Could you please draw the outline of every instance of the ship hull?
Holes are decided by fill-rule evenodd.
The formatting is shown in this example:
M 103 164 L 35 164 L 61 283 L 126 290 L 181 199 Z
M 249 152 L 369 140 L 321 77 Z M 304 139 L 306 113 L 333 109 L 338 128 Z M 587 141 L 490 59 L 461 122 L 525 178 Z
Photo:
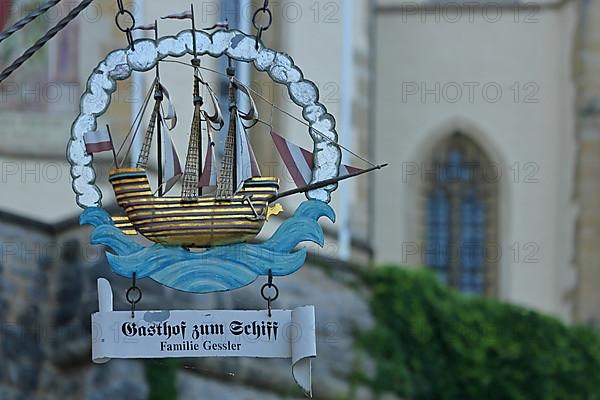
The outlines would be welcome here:
M 125 211 L 126 217 L 114 217 L 116 225 L 128 234 L 140 234 L 152 241 L 167 246 L 179 246 L 189 248 L 200 248 L 245 242 L 257 236 L 266 221 L 268 203 L 268 199 L 277 194 L 279 183 L 278 178 L 252 178 L 245 182 L 241 190 L 230 199 L 223 200 L 208 196 L 200 197 L 191 201 L 178 197 L 154 197 L 145 170 L 137 168 L 112 170 L 109 177 L 115 193 L 118 205 Z

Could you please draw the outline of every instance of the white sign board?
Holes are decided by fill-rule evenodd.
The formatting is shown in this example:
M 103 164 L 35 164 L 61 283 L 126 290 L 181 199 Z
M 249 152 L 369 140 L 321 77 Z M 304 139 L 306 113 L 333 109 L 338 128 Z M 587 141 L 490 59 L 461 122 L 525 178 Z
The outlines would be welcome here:
M 290 310 L 273 310 L 270 318 L 267 311 L 231 311 L 227 310 L 209 311 L 136 311 L 133 317 L 130 311 L 112 311 L 112 290 L 108 281 L 104 279 L 98 279 L 99 312 L 92 314 L 92 358 L 95 363 L 104 363 L 113 358 L 168 358 L 191 357 L 245 357 L 268 358 L 291 358 L 293 378 L 307 394 L 311 395 L 311 359 L 316 356 L 315 312 L 313 306 L 305 306 Z

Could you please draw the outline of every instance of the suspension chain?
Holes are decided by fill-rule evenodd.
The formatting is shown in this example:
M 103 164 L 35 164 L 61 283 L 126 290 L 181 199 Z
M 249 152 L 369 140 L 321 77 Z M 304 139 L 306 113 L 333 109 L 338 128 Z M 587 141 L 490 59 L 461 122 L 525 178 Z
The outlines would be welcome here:
M 268 276 L 268 282 L 263 285 L 261 289 L 261 295 L 266 302 L 267 300 L 268 314 L 269 318 L 273 317 L 272 316 L 272 304 L 279 296 L 279 289 L 273 282 L 273 274 L 271 269 L 269 269 Z M 266 292 L 267 289 L 272 289 L 273 293 L 268 295 Z
M 256 10 L 252 18 L 253 25 L 257 31 L 255 47 L 258 51 L 260 42 L 262 38 L 262 34 L 269 29 L 272 24 L 273 20 L 273 14 L 269 7 L 269 0 L 264 0 L 262 7 Z M 266 14 L 266 23 L 264 24 L 259 21 L 260 18 L 265 18 Z
M 141 301 L 142 297 L 142 293 L 141 289 L 137 286 L 136 281 L 136 277 L 137 273 L 133 271 L 132 280 L 132 286 L 127 289 L 126 294 L 126 301 L 130 304 L 131 308 L 131 318 L 135 318 L 136 305 Z
M 133 29 L 136 25 L 136 21 L 134 15 L 128 10 L 124 8 L 123 0 L 117 0 L 117 4 L 118 10 L 115 16 L 115 23 L 117 27 L 121 32 L 125 33 L 127 41 L 131 49 L 134 50 L 134 44 L 132 32 Z

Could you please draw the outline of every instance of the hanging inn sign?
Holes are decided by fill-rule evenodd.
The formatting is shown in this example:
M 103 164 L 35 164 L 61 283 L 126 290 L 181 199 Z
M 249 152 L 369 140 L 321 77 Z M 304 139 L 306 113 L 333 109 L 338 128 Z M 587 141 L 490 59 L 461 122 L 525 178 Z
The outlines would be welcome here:
M 224 22 L 203 30 L 196 29 L 193 9 L 162 18 L 189 19 L 192 28 L 171 36 L 160 37 L 157 23 L 123 28 L 129 42 L 127 48 L 110 52 L 92 72 L 80 102 L 80 112 L 72 126 L 67 152 L 77 204 L 83 209 L 80 223 L 93 226 L 90 242 L 107 247 L 106 258 L 115 273 L 133 281 L 126 294 L 131 310 L 113 311 L 113 294 L 109 281 L 98 279 L 99 311 L 92 316 L 93 341 L 93 362 L 100 363 L 117 358 L 226 357 L 289 358 L 295 380 L 308 396 L 311 392 L 311 359 L 316 358 L 315 307 L 303 305 L 291 310 L 272 309 L 272 302 L 280 295 L 273 278 L 292 274 L 304 265 L 306 250 L 296 248 L 305 240 L 324 245 L 324 233 L 318 222 L 322 216 L 334 221 L 336 216 L 329 203 L 338 182 L 380 168 L 361 158 L 371 166 L 363 170 L 341 164 L 342 146 L 338 144 L 335 120 L 320 101 L 317 86 L 304 75 L 288 55 L 265 47 L 260 38 L 271 22 L 267 0 L 255 15 L 256 37 L 231 28 Z M 268 278 L 261 290 L 267 304 L 266 310 L 250 311 L 165 310 L 149 311 L 135 310 L 143 295 L 137 283 L 147 277 L 169 288 L 196 294 L 231 291 L 248 285 L 262 276 Z M 108 124 L 103 119 L 119 81 L 127 79 L 134 73 L 151 73 L 154 78 L 140 111 L 123 143 L 114 143 Z M 177 64 L 189 78 L 192 95 L 187 104 L 193 112 L 185 158 L 180 157 L 171 138 L 177 125 L 176 100 L 168 92 L 169 79 L 159 67 L 166 63 Z M 292 101 L 301 108 L 302 118 L 297 118 L 265 99 L 236 77 L 236 66 L 246 63 L 286 88 Z M 263 176 L 249 140 L 250 136 L 264 134 L 265 127 L 297 187 L 280 192 L 278 176 Z M 305 125 L 313 144 L 312 151 L 299 147 L 275 130 L 271 119 L 258 116 L 257 101 L 265 101 L 274 110 Z M 105 151 L 113 153 L 115 167 L 107 175 L 121 213 L 112 215 L 102 208 L 102 192 L 97 184 L 92 154 Z M 307 198 L 265 241 L 250 243 L 272 216 L 281 213 L 280 199 L 303 192 Z M 226 99 L 220 99 L 203 77 L 210 72 L 228 84 Z M 223 59 L 228 66 L 221 71 L 203 66 L 204 57 Z M 155 38 L 132 41 L 132 29 L 154 30 Z M 214 147 L 218 137 L 225 146 L 218 158 Z M 267 25 L 258 24 L 257 17 L 266 15 Z M 158 169 L 157 183 L 148 173 Z M 119 15 L 130 14 L 120 4 Z M 142 120 L 149 122 L 140 130 Z
M 316 358 L 315 311 L 313 306 L 305 306 L 290 310 L 272 310 L 269 317 L 269 310 L 261 311 L 135 311 L 133 315 L 128 311 L 113 311 L 113 295 L 109 282 L 105 279 L 98 279 L 99 311 L 92 315 L 93 344 L 92 351 L 92 360 L 97 363 L 106 363 L 112 358 L 168 358 L 191 357 L 235 357 L 286 358 L 291 359 L 293 377 L 305 391 L 310 392 L 311 382 L 311 358 Z

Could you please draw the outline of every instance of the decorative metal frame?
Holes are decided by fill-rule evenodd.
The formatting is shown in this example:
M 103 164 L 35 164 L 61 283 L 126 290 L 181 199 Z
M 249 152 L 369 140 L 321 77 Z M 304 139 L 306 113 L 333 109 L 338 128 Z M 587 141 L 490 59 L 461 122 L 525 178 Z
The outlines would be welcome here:
M 77 204 L 82 208 L 101 207 L 102 192 L 96 184 L 96 173 L 93 166 L 93 156 L 86 154 L 83 133 L 95 130 L 97 126 L 97 119 L 105 113 L 110 105 L 112 94 L 117 90 L 117 81 L 127 79 L 134 72 L 144 72 L 153 69 L 159 61 L 169 57 L 180 57 L 194 53 L 192 30 L 183 30 L 175 36 L 160 37 L 157 41 L 150 39 L 140 39 L 135 41 L 134 49 L 122 49 L 111 52 L 95 69 L 88 80 L 85 92 L 80 99 L 80 113 L 71 128 L 71 135 L 67 149 L 67 157 L 71 166 L 72 186 L 75 193 Z M 254 64 L 257 71 L 266 72 L 273 81 L 286 86 L 292 101 L 303 109 L 302 115 L 309 125 L 309 133 L 314 143 L 314 164 L 311 183 L 337 177 L 341 160 L 341 151 L 337 143 L 338 137 L 335 127 L 335 119 L 319 101 L 318 87 L 311 81 L 306 79 L 289 55 L 267 48 L 255 37 L 236 30 L 217 30 L 211 34 L 195 30 L 196 48 L 196 56 L 208 55 L 217 58 L 225 55 L 235 60 Z M 307 193 L 307 198 L 330 203 L 331 194 L 337 187 L 337 183 Z

